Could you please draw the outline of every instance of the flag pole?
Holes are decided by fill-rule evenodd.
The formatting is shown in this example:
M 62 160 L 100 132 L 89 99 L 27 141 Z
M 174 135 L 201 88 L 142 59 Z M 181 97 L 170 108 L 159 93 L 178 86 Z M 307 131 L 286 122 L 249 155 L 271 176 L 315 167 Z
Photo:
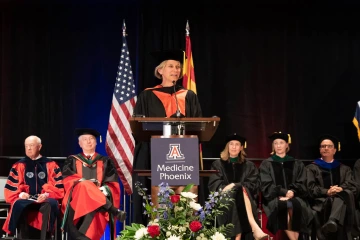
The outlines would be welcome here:
M 189 22 L 188 19 L 186 25 L 185 31 L 186 29 L 186 36 L 189 36 L 190 35 L 190 31 Z
M 122 31 L 123 29 L 122 33 L 123 37 L 126 37 L 126 26 L 125 19 L 123 19 L 123 24 Z M 123 209 L 126 213 L 126 208 L 127 210 L 126 205 L 127 207 L 126 200 L 126 194 L 123 194 Z M 123 230 L 127 229 L 126 228 L 126 219 L 123 223 Z

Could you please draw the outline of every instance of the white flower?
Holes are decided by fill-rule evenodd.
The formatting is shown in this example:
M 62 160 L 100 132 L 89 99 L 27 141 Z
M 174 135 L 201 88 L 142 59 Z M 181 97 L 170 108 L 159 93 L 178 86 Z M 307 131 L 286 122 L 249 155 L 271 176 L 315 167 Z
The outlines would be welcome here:
M 202 237 L 198 236 L 197 235 L 196 240 L 201 240 L 201 238 Z
M 168 238 L 166 239 L 169 240 L 180 240 L 180 238 L 178 236 L 172 235 Z
M 135 234 L 134 238 L 137 240 L 141 239 L 142 238 L 146 235 L 148 234 L 147 228 L 143 227 L 143 228 L 138 229 Z
M 182 211 L 183 209 L 183 207 L 181 207 L 175 206 L 174 208 L 174 212 Z
M 193 199 L 197 197 L 198 195 L 195 194 L 190 192 L 181 192 L 181 196 L 185 197 L 186 198 Z
M 190 202 L 189 204 L 191 208 L 197 211 L 198 211 L 203 207 L 201 205 L 195 202 Z
M 216 233 L 212 236 L 211 237 L 212 240 L 225 240 L 225 236 L 222 234 L 218 232 L 214 232 Z
M 170 237 L 171 236 L 171 232 L 169 231 L 166 232 L 166 237 Z

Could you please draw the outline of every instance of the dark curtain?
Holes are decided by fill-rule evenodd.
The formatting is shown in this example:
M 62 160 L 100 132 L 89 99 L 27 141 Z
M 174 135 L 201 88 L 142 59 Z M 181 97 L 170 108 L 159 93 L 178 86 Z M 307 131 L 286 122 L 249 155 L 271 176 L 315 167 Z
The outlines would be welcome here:
M 159 83 L 151 74 L 154 67 L 147 53 L 155 49 L 184 48 L 185 42 L 185 22 L 189 20 L 198 94 L 205 116 L 210 117 L 214 115 L 221 117 L 221 123 L 212 141 L 204 144 L 204 157 L 217 157 L 224 146 L 225 135 L 236 132 L 248 138 L 248 158 L 267 158 L 271 150 L 271 143 L 267 138 L 273 131 L 281 131 L 291 133 L 293 142 L 290 154 L 298 158 L 312 159 L 319 156 L 317 137 L 324 133 L 334 134 L 340 138 L 342 143 L 342 153 L 337 156 L 343 158 L 357 158 L 359 148 L 355 129 L 351 122 L 355 111 L 356 102 L 360 100 L 359 88 L 360 84 L 360 27 L 356 20 L 360 5 L 352 4 L 326 4 L 320 5 L 290 4 L 245 4 L 239 1 L 239 6 L 224 3 L 215 5 L 207 4 L 189 7 L 181 6 L 174 8 L 162 2 L 155 5 L 142 7 L 140 20 L 140 57 L 139 88 L 151 87 Z
M 122 24 L 124 18 L 127 24 L 128 41 L 134 68 L 136 56 L 137 8 L 135 3 L 116 3 L 109 1 L 96 2 L 54 1 L 50 3 L 30 1 L 5 1 L 0 6 L 0 30 L 1 34 L 0 43 L 1 85 L 0 156 L 24 156 L 23 142 L 28 135 L 37 135 L 42 139 L 43 145 L 42 153 L 47 156 L 67 156 L 79 151 L 78 140 L 74 133 L 74 128 L 85 127 L 91 127 L 99 130 L 105 139 L 117 69 L 120 58 L 122 43 Z M 104 142 L 98 143 L 98 152 L 105 154 Z
M 330 133 L 338 136 L 343 144 L 341 158 L 357 158 L 359 147 L 355 129 L 351 123 L 356 104 L 360 99 L 360 29 L 357 18 L 360 7 L 357 3 L 336 3 L 332 1 L 322 5 L 299 4 L 264 3 L 257 1 L 249 5 L 239 1 L 239 6 L 222 1 L 223 4 L 214 5 L 208 2 L 196 6 L 192 3 L 157 1 L 105 1 L 17 1 L 2 1 L 0 7 L 0 64 L 1 68 L 0 101 L 0 155 L 23 155 L 23 140 L 32 133 L 41 137 L 44 145 L 43 154 L 49 156 L 66 156 L 78 151 L 77 140 L 73 132 L 75 127 L 93 127 L 98 129 L 105 139 L 114 83 L 121 49 L 122 20 L 126 20 L 130 55 L 138 92 L 160 83 L 152 76 L 155 64 L 148 53 L 155 50 L 185 47 L 185 23 L 189 19 L 198 95 L 206 118 L 217 114 L 222 120 L 213 139 L 203 145 L 204 157 L 217 157 L 224 146 L 223 142 L 227 134 L 237 132 L 248 139 L 248 158 L 264 158 L 269 156 L 271 146 L 267 136 L 274 131 L 283 131 L 291 133 L 293 141 L 290 154 L 295 157 L 312 159 L 319 156 L 317 138 L 321 133 Z M 99 143 L 98 151 L 105 154 L 104 145 Z

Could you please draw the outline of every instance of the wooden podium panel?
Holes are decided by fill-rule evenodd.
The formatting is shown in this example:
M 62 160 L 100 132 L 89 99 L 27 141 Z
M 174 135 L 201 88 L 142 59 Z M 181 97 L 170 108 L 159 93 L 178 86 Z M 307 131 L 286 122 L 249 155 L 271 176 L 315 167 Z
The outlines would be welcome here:
M 210 141 L 215 132 L 216 131 L 220 121 L 220 117 L 200 118 L 166 118 L 144 117 L 130 117 L 129 120 L 131 129 L 134 136 L 137 141 L 144 141 L 148 142 L 153 135 L 162 135 L 163 127 L 163 123 L 175 124 L 184 124 L 186 129 L 185 128 L 186 135 L 198 135 L 199 141 L 203 142 Z

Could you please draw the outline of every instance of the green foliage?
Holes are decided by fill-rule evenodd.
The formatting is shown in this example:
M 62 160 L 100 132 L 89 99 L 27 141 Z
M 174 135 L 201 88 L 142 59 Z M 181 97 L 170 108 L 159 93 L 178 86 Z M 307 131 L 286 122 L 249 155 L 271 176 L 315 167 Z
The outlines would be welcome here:
M 174 191 L 167 184 L 163 183 L 159 185 L 158 206 L 152 206 L 151 197 L 146 195 L 146 189 L 141 188 L 137 182 L 136 187 L 139 195 L 143 196 L 144 201 L 145 213 L 150 220 L 147 227 L 140 224 L 133 223 L 125 228 L 118 237 L 118 240 L 126 240 L 130 239 L 143 240 L 157 239 L 161 240 L 165 239 L 174 240 L 186 239 L 209 240 L 215 235 L 218 240 L 225 239 L 226 234 L 233 228 L 233 224 L 228 224 L 224 226 L 214 227 L 215 217 L 223 214 L 233 200 L 228 194 L 230 192 L 211 192 L 203 207 L 195 201 L 197 195 L 190 192 L 193 184 L 187 185 L 180 195 L 175 195 Z

